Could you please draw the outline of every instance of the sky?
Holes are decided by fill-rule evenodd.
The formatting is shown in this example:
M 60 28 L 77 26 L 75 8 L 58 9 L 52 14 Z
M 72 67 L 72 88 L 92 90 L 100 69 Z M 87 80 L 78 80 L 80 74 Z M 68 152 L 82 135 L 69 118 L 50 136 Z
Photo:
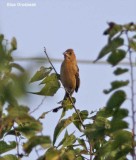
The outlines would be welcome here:
M 49 57 L 63 60 L 63 56 L 62 53 L 69 48 L 73 48 L 76 54 L 78 60 L 94 60 L 98 56 L 99 52 L 106 43 L 107 37 L 102 35 L 107 26 L 107 22 L 113 21 L 120 24 L 124 24 L 132 21 L 136 23 L 136 12 L 135 8 L 136 4 L 136 0 L 102 0 L 104 1 L 96 0 L 0 0 L 0 32 L 5 35 L 6 39 L 10 40 L 13 36 L 16 37 L 18 44 L 18 50 L 12 55 L 15 57 L 46 57 L 42 48 L 46 47 Z M 78 92 L 74 94 L 77 100 L 76 107 L 81 110 L 87 109 L 90 113 L 93 110 L 97 110 L 105 105 L 109 96 L 103 94 L 102 90 L 110 87 L 110 82 L 117 78 L 112 75 L 113 69 L 110 65 L 88 64 L 84 64 L 78 63 L 80 73 L 81 85 Z M 33 114 L 35 117 L 39 117 L 44 112 L 56 107 L 58 102 L 64 97 L 64 90 L 60 89 L 54 97 L 50 97 L 46 99 L 40 109 Z M 44 126 L 44 133 L 52 137 L 54 128 L 60 116 L 60 112 L 55 114 L 51 113 L 43 120 Z M 28 99 L 22 102 L 28 105 L 32 110 L 41 103 L 42 97 L 30 95 Z M 46 65 L 40 63 L 37 65 L 35 61 L 31 62 L 20 62 L 26 69 L 30 68 L 32 75 L 39 69 L 40 65 Z M 7 3 L 36 3 L 35 7 L 16 7 L 7 6 Z M 56 69 L 59 73 L 61 63 L 53 63 Z M 31 89 L 34 91 L 40 88 L 36 87 Z M 128 75 L 126 75 L 122 78 L 129 79 Z M 74 127 L 69 129 L 73 132 Z M 29 158 L 33 158 L 32 153 Z

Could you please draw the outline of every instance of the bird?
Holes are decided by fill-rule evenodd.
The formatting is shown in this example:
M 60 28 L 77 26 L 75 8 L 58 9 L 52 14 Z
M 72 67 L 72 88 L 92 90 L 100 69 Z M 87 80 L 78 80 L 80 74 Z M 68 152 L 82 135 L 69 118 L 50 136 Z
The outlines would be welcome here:
M 65 95 L 63 99 L 64 100 L 65 100 L 74 93 L 74 91 L 77 92 L 78 92 L 78 91 L 80 84 L 79 69 L 77 63 L 76 56 L 73 49 L 68 49 L 63 53 L 64 57 L 64 60 L 61 65 L 60 74 L 60 78 L 61 82 L 64 87 L 66 91 Z

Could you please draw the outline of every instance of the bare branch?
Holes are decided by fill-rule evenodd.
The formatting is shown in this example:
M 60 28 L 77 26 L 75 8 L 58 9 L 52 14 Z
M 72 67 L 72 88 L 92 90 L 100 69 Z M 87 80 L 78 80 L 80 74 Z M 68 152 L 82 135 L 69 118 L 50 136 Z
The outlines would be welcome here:
M 32 111 L 29 113 L 32 114 L 33 113 L 41 107 L 46 97 L 44 97 L 39 105 Z
M 46 55 L 49 62 L 54 70 L 56 74 L 58 74 L 50 59 L 46 51 L 46 48 L 44 46 L 44 52 Z

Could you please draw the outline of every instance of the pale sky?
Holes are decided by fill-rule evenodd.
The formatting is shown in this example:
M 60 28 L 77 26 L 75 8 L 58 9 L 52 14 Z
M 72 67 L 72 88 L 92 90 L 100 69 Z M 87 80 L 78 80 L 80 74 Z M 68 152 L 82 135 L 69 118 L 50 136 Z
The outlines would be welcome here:
M 50 57 L 63 59 L 62 53 L 69 48 L 74 48 L 77 58 L 77 59 L 86 60 L 94 60 L 97 56 L 102 47 L 106 44 L 106 36 L 103 36 L 103 32 L 107 26 L 107 22 L 111 21 L 122 24 L 130 22 L 136 22 L 136 1 L 134 0 L 71 0 L 0 0 L 0 32 L 4 34 L 6 38 L 10 40 L 14 36 L 16 37 L 18 44 L 18 50 L 14 54 L 15 57 L 36 57 L 34 56 L 44 57 L 43 48 L 45 46 Z M 84 64 L 78 64 L 80 71 L 81 85 L 79 89 L 79 92 L 74 94 L 77 100 L 76 107 L 82 110 L 86 109 L 90 111 L 97 110 L 105 105 L 109 96 L 102 94 L 103 89 L 108 89 L 110 86 L 110 82 L 117 78 L 112 75 L 113 70 L 110 65 Z M 33 115 L 37 117 L 43 113 L 41 112 L 47 111 L 58 106 L 57 102 L 63 98 L 64 94 L 63 89 L 60 89 L 56 95 L 45 100 L 43 105 Z M 60 115 L 60 111 L 57 113 L 51 113 L 42 121 L 45 125 L 44 134 L 52 137 L 54 128 L 55 127 Z M 35 96 L 30 96 L 30 100 L 23 102 L 28 105 L 32 109 L 39 105 L 43 97 Z M 21 3 L 23 2 L 36 3 L 36 7 L 8 7 L 6 3 Z M 31 68 L 33 73 L 40 68 L 32 61 Z M 59 73 L 61 63 L 53 63 Z M 34 154 L 30 154 L 30 158 L 23 158 L 23 160 L 35 158 Z M 129 78 L 129 74 L 122 77 L 126 80 Z M 72 126 L 70 129 L 71 132 L 76 129 Z M 27 68 L 25 63 L 21 63 Z

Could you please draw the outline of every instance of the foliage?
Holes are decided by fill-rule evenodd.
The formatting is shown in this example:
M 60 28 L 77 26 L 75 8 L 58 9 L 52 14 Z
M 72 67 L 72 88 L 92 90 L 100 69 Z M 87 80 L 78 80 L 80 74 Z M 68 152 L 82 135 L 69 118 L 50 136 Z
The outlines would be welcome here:
M 38 137 L 37 134 L 38 133 L 42 131 L 42 125 L 40 122 L 30 115 L 28 106 L 19 105 L 19 98 L 25 94 L 26 92 L 26 85 L 27 75 L 23 68 L 18 64 L 14 62 L 12 55 L 12 54 L 17 48 L 17 42 L 14 36 L 9 45 L 5 39 L 4 40 L 4 35 L 0 35 L 0 160 L 15 160 L 19 159 L 24 156 L 23 150 L 22 153 L 19 152 L 18 147 L 20 144 L 21 140 L 24 141 L 22 140 L 28 141 L 23 145 L 24 149 L 24 150 L 27 154 L 31 151 L 34 146 L 39 145 L 43 146 L 48 144 L 48 148 L 50 146 L 51 142 L 50 138 L 47 136 L 42 136 Z M 9 153 L 7 152 L 12 150 L 14 149 L 16 150 L 16 154 L 7 154 Z M 31 142 L 33 138 L 35 139 L 32 144 L 32 142 Z M 6 155 L 3 154 L 7 153 Z M 41 142 L 38 141 L 41 140 Z
M 6 159 L 10 160 L 15 159 L 21 159 L 25 154 L 29 155 L 38 144 L 45 149 L 45 153 L 36 159 L 39 160 L 82 160 L 86 159 L 95 160 L 127 160 L 130 155 L 133 160 L 136 158 L 135 151 L 135 132 L 134 128 L 135 124 L 135 115 L 133 102 L 134 98 L 134 93 L 131 94 L 131 106 L 127 108 L 132 108 L 133 130 L 130 130 L 129 125 L 126 119 L 129 117 L 129 110 L 123 107 L 123 104 L 127 101 L 128 94 L 125 89 L 129 85 L 131 85 L 131 91 L 133 91 L 133 73 L 132 54 L 136 52 L 136 25 L 132 23 L 121 25 L 110 21 L 108 29 L 104 30 L 104 35 L 108 36 L 107 44 L 103 47 L 95 61 L 96 62 L 105 57 L 108 64 L 115 67 L 113 73 L 117 79 L 113 81 L 110 88 L 103 91 L 106 94 L 110 95 L 104 107 L 100 106 L 100 108 L 97 112 L 84 110 L 77 110 L 75 106 L 75 99 L 71 97 L 70 100 L 65 100 L 60 102 L 60 107 L 53 110 L 55 112 L 62 108 L 62 114 L 54 130 L 53 137 L 53 141 L 47 136 L 37 134 L 42 131 L 43 124 L 39 120 L 44 118 L 46 114 L 50 114 L 50 111 L 46 111 L 37 120 L 29 114 L 29 109 L 27 106 L 19 105 L 17 101 L 19 96 L 25 93 L 25 77 L 22 67 L 13 62 L 12 53 L 17 47 L 15 38 L 12 39 L 11 48 L 7 50 L 6 45 L 3 45 L 4 35 L 0 35 L 0 55 L 1 57 L 0 62 L 0 106 L 0 139 L 1 137 L 0 146 L 0 153 L 1 155 L 0 160 Z M 43 88 L 38 92 L 30 92 L 33 94 L 45 96 L 54 96 L 60 87 L 60 82 L 58 74 L 53 72 L 53 67 L 47 68 L 42 66 L 34 75 L 31 79 L 30 83 L 38 82 Z M 21 139 L 25 137 L 26 142 L 22 145 L 24 152 L 20 154 L 18 150 L 19 143 L 18 139 Z M 69 133 L 68 126 L 73 124 L 79 132 L 81 136 L 77 137 L 75 132 Z M 127 56 L 129 57 L 130 67 L 129 69 L 121 66 L 120 63 L 124 61 Z M 16 136 L 16 141 L 7 142 L 4 138 L 8 136 Z M 8 154 L 8 150 L 17 149 L 17 156 L 13 154 Z M 19 74 L 13 73 L 12 68 L 16 67 L 20 71 Z M 122 74 L 127 74 L 131 77 L 127 79 L 121 79 Z M 75 109 L 71 115 L 72 116 L 67 116 L 68 111 L 74 109 Z M 7 153 L 6 156 L 2 153 Z M 62 131 L 64 135 L 62 138 Z

